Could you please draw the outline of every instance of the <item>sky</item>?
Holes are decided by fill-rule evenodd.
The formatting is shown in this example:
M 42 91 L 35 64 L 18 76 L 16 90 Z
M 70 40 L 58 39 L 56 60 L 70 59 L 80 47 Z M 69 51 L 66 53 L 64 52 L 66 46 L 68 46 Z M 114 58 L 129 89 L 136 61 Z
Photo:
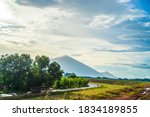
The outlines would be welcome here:
M 37 55 L 44 55 L 48 56 L 52 58 L 64 55 L 68 55 L 94 68 L 98 71 L 108 71 L 114 75 L 118 77 L 127 78 L 150 78 L 150 9 L 150 0 L 0 0 L 0 55 L 6 54 L 17 53 L 29 53 L 33 57 Z

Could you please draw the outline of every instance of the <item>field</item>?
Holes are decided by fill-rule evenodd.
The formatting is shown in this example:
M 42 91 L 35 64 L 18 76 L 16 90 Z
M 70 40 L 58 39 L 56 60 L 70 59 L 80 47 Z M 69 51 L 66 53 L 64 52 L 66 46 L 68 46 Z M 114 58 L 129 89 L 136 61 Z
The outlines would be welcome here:
M 48 94 L 44 96 L 40 96 L 32 98 L 27 98 L 31 100 L 33 99 L 36 100 L 102 100 L 100 99 L 107 100 L 129 100 L 146 99 L 150 99 L 150 95 L 149 93 L 141 94 L 146 91 L 145 90 L 145 89 L 150 87 L 150 83 L 148 82 L 133 81 L 129 80 L 117 80 L 99 79 L 92 79 L 90 83 L 95 83 L 100 85 L 100 87 L 90 89 L 80 90 L 81 91 L 64 92 L 53 94 Z

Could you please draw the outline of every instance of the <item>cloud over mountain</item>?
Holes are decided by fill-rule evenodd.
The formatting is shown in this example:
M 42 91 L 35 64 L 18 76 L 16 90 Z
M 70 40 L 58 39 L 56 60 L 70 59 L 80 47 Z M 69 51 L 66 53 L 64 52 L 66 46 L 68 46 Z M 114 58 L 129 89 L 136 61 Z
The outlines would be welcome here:
M 150 11 L 148 6 L 149 2 L 148 0 L 108 0 L 110 1 L 102 0 L 0 0 L 0 45 L 1 49 L 0 54 L 6 53 L 12 53 L 16 52 L 23 53 L 23 52 L 32 54 L 33 57 L 37 54 L 44 54 L 49 56 L 72 55 L 80 55 L 76 56 L 79 60 L 83 60 L 91 66 L 97 66 L 95 65 L 105 66 L 109 65 L 114 68 L 113 64 L 117 64 L 121 60 L 122 64 L 135 63 L 137 62 L 142 65 L 145 60 L 150 57 L 150 47 L 149 49 L 150 41 Z M 124 72 L 118 72 L 114 70 L 116 75 L 121 73 L 124 74 Z M 132 71 L 136 74 L 136 68 Z M 130 72 L 129 77 L 133 74 Z M 144 77 L 145 72 L 142 72 Z

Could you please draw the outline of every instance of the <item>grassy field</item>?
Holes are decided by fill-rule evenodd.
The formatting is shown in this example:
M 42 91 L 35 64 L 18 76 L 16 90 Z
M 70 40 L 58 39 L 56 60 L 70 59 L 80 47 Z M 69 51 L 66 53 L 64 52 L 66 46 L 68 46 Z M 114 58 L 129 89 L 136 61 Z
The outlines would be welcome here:
M 67 92 L 62 93 L 54 95 L 50 95 L 44 96 L 33 98 L 31 99 L 74 99 L 72 100 L 77 99 L 85 99 L 83 100 L 88 99 L 102 99 L 106 97 L 109 98 L 110 96 L 110 99 L 112 95 L 118 95 L 118 91 L 119 93 L 120 91 L 125 90 L 129 88 L 129 86 L 118 85 L 104 84 L 100 84 L 101 86 L 99 88 L 87 89 L 79 91 Z
M 135 100 L 139 99 L 144 100 L 150 100 L 150 91 L 147 93 L 143 95 L 142 93 L 146 91 L 145 90 L 146 88 L 150 88 L 150 82 L 145 82 L 129 80 L 121 80 L 103 79 L 92 79 L 91 78 L 90 83 L 98 84 L 100 87 L 90 89 L 86 89 L 77 91 L 59 92 L 56 92 L 44 94 L 39 95 L 41 94 L 35 95 L 37 94 L 33 94 L 30 96 L 25 96 L 14 98 L 15 99 L 33 100 Z
M 110 99 L 114 96 L 116 96 L 120 94 L 121 92 L 130 88 L 129 86 L 121 85 L 104 84 L 103 84 L 102 83 L 100 88 L 97 88 L 86 90 L 74 92 L 71 93 L 70 99 L 77 99 L 86 100 L 90 99 L 94 100 L 99 99 Z
M 144 92 L 144 88 L 149 87 L 150 87 L 150 83 L 148 82 L 137 82 L 133 81 L 113 80 L 94 80 L 90 81 L 93 83 L 97 83 L 101 85 L 100 87 L 91 89 L 82 90 L 80 91 L 66 92 L 55 94 L 51 94 L 49 95 L 32 98 L 29 99 L 42 100 L 77 100 L 112 100 L 127 100 L 144 99 L 150 99 L 150 95 L 142 95 L 142 92 Z

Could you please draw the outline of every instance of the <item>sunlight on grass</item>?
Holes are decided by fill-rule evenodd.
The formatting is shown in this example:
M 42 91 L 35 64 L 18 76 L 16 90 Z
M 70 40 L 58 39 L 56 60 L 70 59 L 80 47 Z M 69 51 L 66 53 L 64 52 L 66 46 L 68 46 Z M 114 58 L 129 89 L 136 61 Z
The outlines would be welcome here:
M 123 90 L 126 90 L 131 87 L 123 85 L 117 85 L 105 84 L 101 84 L 101 87 L 99 88 L 97 88 L 85 90 L 74 92 L 72 92 L 71 99 L 108 99 L 112 97 L 113 96 L 119 95 Z

